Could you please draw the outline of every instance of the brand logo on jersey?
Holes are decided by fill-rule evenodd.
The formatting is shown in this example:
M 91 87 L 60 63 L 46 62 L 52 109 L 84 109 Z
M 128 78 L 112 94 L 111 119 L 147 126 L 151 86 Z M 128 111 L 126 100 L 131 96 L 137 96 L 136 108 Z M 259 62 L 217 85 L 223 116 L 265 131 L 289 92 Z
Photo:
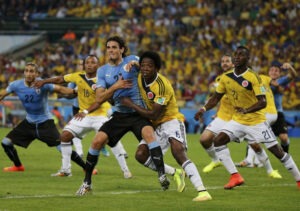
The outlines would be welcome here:
M 163 105 L 165 101 L 165 98 L 161 97 L 157 99 L 157 103 L 161 105 Z
M 262 93 L 266 93 L 266 90 L 264 86 L 261 86 L 260 89 Z
M 97 86 L 96 84 L 93 84 L 91 88 L 92 88 L 93 91 L 95 91 Z
M 148 92 L 147 95 L 148 99 L 153 99 L 154 97 L 154 96 L 153 92 Z
M 36 93 L 39 94 L 41 93 L 41 89 L 35 89 Z
M 247 87 L 249 84 L 250 83 L 246 80 L 245 79 L 242 83 L 243 88 L 244 87 Z

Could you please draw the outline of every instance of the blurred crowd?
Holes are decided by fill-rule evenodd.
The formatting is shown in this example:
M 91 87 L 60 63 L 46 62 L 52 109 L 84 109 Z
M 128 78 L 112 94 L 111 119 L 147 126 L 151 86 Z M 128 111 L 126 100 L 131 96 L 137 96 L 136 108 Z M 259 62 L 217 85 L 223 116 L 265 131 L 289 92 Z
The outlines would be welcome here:
M 130 54 L 136 54 L 149 49 L 159 52 L 164 62 L 161 72 L 167 75 L 173 84 L 176 91 L 179 105 L 186 107 L 197 107 L 205 103 L 212 83 L 221 70 L 219 63 L 222 55 L 234 51 L 238 45 L 245 45 L 251 50 L 250 66 L 256 71 L 267 75 L 269 67 L 273 64 L 279 65 L 285 62 L 290 62 L 297 71 L 299 76 L 286 88 L 284 98 L 284 109 L 300 109 L 300 45 L 300 18 L 300 0 L 275 0 L 271 1 L 261 0 L 245 0 L 241 1 L 225 0 L 131 0 L 124 1 L 118 0 L 25 0 L 4 0 L 1 6 L 1 14 L 2 20 L 11 17 L 23 18 L 27 11 L 28 19 L 52 17 L 60 18 L 75 17 L 89 18 L 104 17 L 104 23 L 80 35 L 74 33 L 71 27 L 56 44 L 47 43 L 43 49 L 34 51 L 33 53 L 13 61 L 8 57 L 0 54 L 0 88 L 5 88 L 8 82 L 23 76 L 23 69 L 26 61 L 34 61 L 39 64 L 42 77 L 48 77 L 64 74 L 78 70 L 79 60 L 90 54 L 96 54 L 104 64 L 105 60 L 104 43 L 109 36 L 116 34 L 121 35 L 127 42 Z M 115 22 L 108 21 L 107 17 L 117 17 Z

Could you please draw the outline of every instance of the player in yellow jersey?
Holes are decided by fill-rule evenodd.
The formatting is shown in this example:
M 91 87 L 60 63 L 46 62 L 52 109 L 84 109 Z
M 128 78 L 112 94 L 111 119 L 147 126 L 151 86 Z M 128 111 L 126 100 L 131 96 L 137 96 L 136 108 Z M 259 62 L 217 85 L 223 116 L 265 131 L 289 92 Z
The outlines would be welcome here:
M 174 92 L 171 84 L 168 79 L 159 73 L 158 72 L 161 66 L 161 61 L 160 57 L 156 52 L 148 51 L 142 54 L 139 61 L 140 67 L 140 72 L 138 78 L 139 89 L 143 99 L 147 106 L 147 109 L 135 104 L 128 98 L 123 98 L 122 103 L 124 105 L 134 109 L 141 115 L 151 120 L 155 128 L 155 133 L 164 154 L 170 146 L 171 148 L 172 154 L 178 164 L 180 164 L 188 176 L 198 193 L 197 197 L 194 198 L 193 201 L 204 201 L 211 200 L 212 198 L 204 186 L 202 180 L 194 163 L 186 155 L 187 145 L 184 122 L 184 116 L 179 111 Z M 147 167 L 146 162 L 149 161 L 149 150 L 145 141 L 143 139 L 139 145 L 136 155 L 136 159 Z
M 62 166 L 58 173 L 51 175 L 54 176 L 71 176 L 71 162 L 70 162 L 72 146 L 72 142 L 71 142 L 74 137 L 78 137 L 80 138 L 88 132 L 94 130 L 96 133 L 101 126 L 101 125 L 108 120 L 107 113 L 110 106 L 109 102 L 105 102 L 97 109 L 93 112 L 87 115 L 84 119 L 80 120 L 73 118 L 64 128 L 60 138 L 62 147 Z M 40 87 L 47 83 L 62 84 L 60 83 L 71 82 L 77 84 L 77 94 L 80 111 L 81 112 L 88 108 L 94 103 L 96 99 L 95 95 L 96 85 L 96 73 L 99 66 L 99 61 L 97 57 L 93 55 L 89 55 L 84 61 L 83 66 L 84 71 L 80 71 L 62 76 L 51 78 L 39 81 L 35 83 L 35 87 Z M 123 172 L 125 178 L 130 178 L 133 176 L 129 170 L 124 156 L 120 156 L 123 147 L 120 142 L 116 146 L 111 148 Z
M 208 173 L 217 167 L 221 165 L 221 163 L 216 155 L 213 143 L 213 139 L 221 130 L 224 125 L 231 120 L 235 110 L 228 97 L 225 95 L 221 99 L 217 114 L 215 119 L 209 124 L 201 135 L 200 142 L 207 152 L 210 157 L 212 158 L 212 162 L 203 168 L 203 172 Z M 232 57 L 229 55 L 224 55 L 221 59 L 221 67 L 224 73 L 234 68 L 232 61 Z M 259 144 L 252 144 L 252 146 L 248 147 L 248 151 L 247 158 L 257 158 L 256 153 L 265 153 L 263 148 L 261 148 Z M 264 164 L 260 164 L 265 167 L 269 176 L 273 178 L 281 178 L 281 176 L 277 170 L 273 170 L 272 165 L 268 159 Z M 276 117 L 271 116 L 266 118 L 272 119 L 272 121 L 276 121 L 277 114 Z M 220 79 L 220 75 L 216 80 L 216 87 Z M 254 147 L 255 151 L 252 149 Z M 272 90 L 267 90 L 270 91 Z M 268 108 L 268 103 L 267 106 Z M 276 108 L 275 111 L 276 113 Z M 259 162 L 261 161 L 256 161 Z
M 231 120 L 233 115 L 234 109 L 231 103 L 226 95 L 221 99 L 220 103 L 216 116 L 216 118 L 211 122 L 209 124 L 205 129 L 201 135 L 200 140 L 200 142 L 203 147 L 206 151 L 209 156 L 212 160 L 208 165 L 203 168 L 203 173 L 208 173 L 218 166 L 221 166 L 221 163 L 216 155 L 213 143 L 213 139 L 220 131 L 223 125 L 227 122 Z M 224 72 L 225 72 L 233 68 L 234 66 L 230 55 L 224 55 L 221 59 L 221 67 L 223 71 Z M 215 81 L 215 85 L 216 87 L 220 79 L 220 76 L 218 76 Z
M 263 142 L 268 149 L 282 162 L 285 167 L 293 176 L 297 183 L 297 186 L 300 187 L 300 172 L 293 159 L 292 156 L 282 150 L 278 143 L 274 134 L 266 120 L 266 118 L 263 110 L 266 106 L 265 89 L 259 76 L 248 67 L 249 56 L 249 50 L 243 46 L 239 46 L 235 52 L 233 59 L 235 68 L 223 74 L 220 79 L 219 83 L 213 96 L 210 97 L 208 101 L 195 115 L 195 119 L 199 119 L 205 111 L 215 107 L 225 93 L 235 109 L 232 119 L 224 126 L 219 134 L 213 140 L 217 157 L 218 157 L 224 166 L 231 175 L 229 182 L 223 187 L 226 189 L 231 189 L 244 183 L 244 178 L 240 175 L 231 158 L 229 149 L 227 147 L 227 143 L 240 138 L 247 137 L 246 141 L 250 144 L 259 142 Z M 265 153 L 257 153 L 258 157 L 260 161 L 264 162 L 268 159 Z

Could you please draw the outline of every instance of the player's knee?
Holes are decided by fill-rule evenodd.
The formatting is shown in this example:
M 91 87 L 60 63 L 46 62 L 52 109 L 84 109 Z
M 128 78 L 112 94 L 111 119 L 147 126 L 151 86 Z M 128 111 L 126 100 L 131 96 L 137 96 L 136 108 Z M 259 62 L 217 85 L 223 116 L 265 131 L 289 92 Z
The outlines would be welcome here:
M 135 158 L 139 163 L 144 164 L 147 160 L 149 156 L 149 149 L 145 149 L 148 148 L 143 146 L 141 147 L 142 146 L 138 147 L 138 148 L 135 154 Z
M 3 138 L 1 143 L 3 147 L 6 146 L 13 146 L 13 144 L 9 138 L 5 137 L 6 138 Z

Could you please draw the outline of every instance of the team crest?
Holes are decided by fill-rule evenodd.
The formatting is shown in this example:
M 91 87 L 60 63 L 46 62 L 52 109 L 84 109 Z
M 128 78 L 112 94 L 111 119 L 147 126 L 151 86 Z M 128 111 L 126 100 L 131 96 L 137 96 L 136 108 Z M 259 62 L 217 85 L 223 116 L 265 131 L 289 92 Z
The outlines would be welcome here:
M 149 98 L 150 100 L 154 98 L 154 96 L 153 91 L 152 93 L 151 91 L 147 93 L 148 100 Z
M 91 88 L 92 88 L 93 92 L 94 91 L 96 90 L 96 86 L 98 85 L 94 84 L 93 84 Z
M 245 79 L 242 83 L 243 88 L 244 87 L 247 87 L 249 84 L 250 83 L 246 80 Z
M 39 94 L 41 93 L 41 89 L 37 88 L 39 89 L 35 89 L 36 93 Z

